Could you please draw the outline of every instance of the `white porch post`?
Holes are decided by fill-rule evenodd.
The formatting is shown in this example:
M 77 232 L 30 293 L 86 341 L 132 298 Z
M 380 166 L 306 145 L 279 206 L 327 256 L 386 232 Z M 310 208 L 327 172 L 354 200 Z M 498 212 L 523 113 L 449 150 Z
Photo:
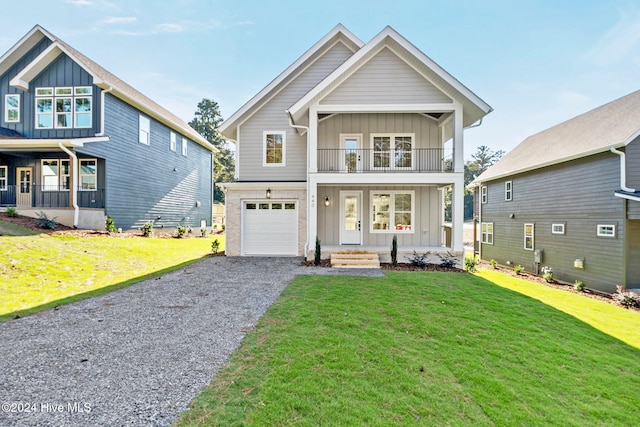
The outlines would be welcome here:
M 318 147 L 318 118 L 317 109 L 315 106 L 311 106 L 309 110 L 309 134 L 308 138 L 309 162 L 308 169 L 309 173 L 316 173 L 318 169 L 317 151 Z
M 315 246 L 315 240 L 317 233 L 317 174 L 308 174 L 307 191 L 307 253 L 305 253 L 305 257 L 307 257 L 309 253 Z
M 464 249 L 463 237 L 464 221 L 464 175 L 459 175 L 454 178 L 454 183 L 452 187 L 452 250 L 455 252 L 462 252 Z
M 464 152 L 463 129 L 463 109 L 460 104 L 456 104 L 454 112 L 453 135 L 454 159 L 454 172 L 459 173 L 464 173 Z

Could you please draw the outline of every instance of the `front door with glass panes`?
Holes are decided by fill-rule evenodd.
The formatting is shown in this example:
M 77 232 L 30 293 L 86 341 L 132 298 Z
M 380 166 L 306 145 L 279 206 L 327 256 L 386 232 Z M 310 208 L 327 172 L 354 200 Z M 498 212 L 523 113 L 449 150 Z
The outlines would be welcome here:
M 16 169 L 16 180 L 18 184 L 17 188 L 16 201 L 16 206 L 31 207 L 32 205 L 32 167 L 20 167 Z
M 358 191 L 341 191 L 340 194 L 340 244 L 347 245 L 358 245 L 362 244 L 362 192 Z

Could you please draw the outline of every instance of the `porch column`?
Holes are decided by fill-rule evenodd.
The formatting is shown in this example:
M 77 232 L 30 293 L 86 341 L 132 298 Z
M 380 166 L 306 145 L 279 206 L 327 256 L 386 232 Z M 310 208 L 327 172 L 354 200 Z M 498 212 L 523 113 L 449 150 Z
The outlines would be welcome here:
M 459 173 L 464 173 L 464 153 L 463 130 L 463 110 L 462 105 L 456 103 L 454 112 L 453 135 L 454 156 L 453 160 L 454 164 L 454 172 Z
M 317 167 L 318 163 L 317 159 L 318 137 L 318 118 L 317 109 L 315 106 L 311 106 L 309 110 L 309 124 L 308 147 L 309 153 L 308 160 L 309 158 L 308 173 L 317 173 Z
M 315 240 L 317 233 L 317 174 L 308 174 L 307 189 L 307 241 L 305 257 L 307 257 L 310 251 L 315 248 Z
M 463 235 L 464 227 L 464 175 L 459 175 L 454 177 L 454 183 L 452 187 L 452 250 L 455 252 L 462 252 L 464 249 Z

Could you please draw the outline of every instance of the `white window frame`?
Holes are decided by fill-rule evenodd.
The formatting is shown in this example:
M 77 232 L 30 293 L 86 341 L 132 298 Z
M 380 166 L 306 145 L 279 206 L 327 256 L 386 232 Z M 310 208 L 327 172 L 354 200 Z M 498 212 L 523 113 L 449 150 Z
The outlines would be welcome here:
M 493 245 L 494 243 L 494 223 L 492 222 L 485 222 L 481 223 L 481 243 L 486 244 Z
M 370 139 L 371 157 L 370 162 L 372 170 L 411 170 L 415 169 L 415 157 L 414 153 L 415 145 L 415 133 L 370 133 Z M 409 151 L 411 158 L 411 166 L 396 166 L 396 151 L 395 146 L 396 142 L 396 138 L 405 138 L 410 137 L 410 140 L 411 147 Z M 383 137 L 389 137 L 389 150 L 376 150 L 374 142 L 375 138 L 380 138 Z M 376 154 L 380 154 L 383 153 L 389 153 L 389 166 L 375 166 L 375 160 Z
M 370 222 L 370 233 L 379 234 L 415 234 L 416 225 L 415 220 L 415 191 L 411 190 L 371 190 L 369 199 L 370 215 L 375 216 L 377 213 L 374 206 L 374 195 L 389 195 L 389 229 L 374 229 L 375 217 Z M 395 197 L 399 194 L 407 194 L 411 196 L 411 223 L 410 228 L 400 229 L 396 229 L 395 218 L 396 211 L 395 210 Z
M 142 114 L 139 114 L 139 142 L 145 145 L 150 146 L 151 126 L 151 122 L 150 118 Z
M 486 204 L 488 200 L 488 190 L 487 186 L 481 186 L 481 191 L 480 189 L 481 197 L 481 202 L 482 204 Z
M 175 152 L 177 149 L 177 137 L 176 133 L 171 131 L 170 134 L 170 150 Z
M 53 129 L 92 128 L 92 115 L 93 111 L 92 92 L 92 86 L 65 87 L 40 87 L 35 89 L 35 129 Z M 38 113 L 38 103 L 43 100 L 51 102 L 51 112 Z M 67 100 L 70 104 L 69 111 L 58 111 L 58 101 Z M 42 116 L 49 116 L 51 120 L 51 126 L 39 126 L 39 118 Z M 58 117 L 63 116 L 70 116 L 67 124 L 63 126 L 58 124 Z M 89 120 L 87 125 L 81 126 L 78 124 L 79 118 L 85 116 L 89 116 Z M 87 103 L 82 104 L 85 108 L 88 104 L 88 110 L 79 111 L 77 100 L 86 100 Z
M 20 94 L 5 94 L 4 111 L 4 121 L 7 123 L 19 123 L 21 118 L 20 110 L 21 104 L 21 98 Z M 9 98 L 17 98 L 17 107 L 9 107 Z M 9 116 L 12 111 L 16 113 L 16 118 L 11 120 Z
M 264 131 L 262 144 L 263 150 L 263 167 L 282 167 L 286 166 L 286 131 Z M 267 135 L 280 135 L 282 139 L 282 155 L 280 163 L 267 163 Z
M 0 166 L 0 191 L 7 191 L 8 189 L 8 166 Z M 4 171 L 4 173 L 1 172 Z
M 54 93 L 54 87 L 41 87 L 35 89 L 35 118 L 34 116 L 35 121 L 34 125 L 36 129 L 53 129 L 54 127 L 55 108 Z M 43 100 L 48 100 L 51 106 L 51 110 L 47 112 L 38 113 L 38 102 Z M 51 126 L 39 126 L 39 118 L 43 116 L 50 116 Z
M 597 227 L 597 236 L 600 237 L 615 238 L 616 236 L 616 225 L 612 224 L 598 224 Z
M 513 195 L 513 185 L 512 181 L 506 181 L 505 184 L 505 201 L 512 201 Z
M 524 226 L 524 249 L 527 250 L 533 251 L 535 247 L 535 225 L 532 223 L 525 223 Z M 530 225 L 531 229 L 531 233 L 529 236 L 527 233 L 527 229 Z M 530 247 L 529 248 L 527 244 L 529 238 L 531 243 Z
M 78 173 L 79 181 L 77 184 L 79 191 L 97 191 L 98 177 L 98 164 L 97 159 L 93 158 L 78 158 L 79 171 Z M 94 162 L 95 166 L 95 174 L 84 174 L 82 167 L 82 162 Z M 95 176 L 95 188 L 83 188 L 83 176 Z
M 565 224 L 563 223 L 553 223 L 551 227 L 551 233 L 557 235 L 565 235 Z
M 188 141 L 186 138 L 182 137 L 182 145 L 181 149 L 182 153 L 183 156 L 187 156 L 188 145 Z
M 79 86 L 74 88 L 73 112 L 74 120 L 74 128 L 92 128 L 92 114 L 93 110 L 92 95 L 92 86 Z M 81 99 L 88 100 L 88 111 L 78 111 L 78 100 L 83 100 Z M 89 116 L 89 121 L 86 126 L 82 126 L 78 125 L 78 117 Z
M 40 169 L 41 189 L 44 192 L 60 191 L 60 159 L 41 159 Z M 55 176 L 55 183 L 48 183 L 48 181 L 53 179 L 47 179 L 54 176 L 52 175 L 45 175 L 45 163 L 55 163 L 55 170 L 56 168 Z

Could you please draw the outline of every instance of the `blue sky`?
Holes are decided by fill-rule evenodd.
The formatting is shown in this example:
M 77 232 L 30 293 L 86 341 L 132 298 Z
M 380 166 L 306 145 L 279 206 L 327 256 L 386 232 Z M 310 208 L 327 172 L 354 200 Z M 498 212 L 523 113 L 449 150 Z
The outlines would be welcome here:
M 141 91 L 189 122 L 200 99 L 211 98 L 220 104 L 223 117 L 229 116 L 337 24 L 341 23 L 366 43 L 389 24 L 494 108 L 480 127 L 465 132 L 466 158 L 480 145 L 508 151 L 528 136 L 640 88 L 640 3 L 628 0 L 478 1 L 386 0 L 325 0 L 321 2 L 252 0 L 24 0 L 20 2 L 4 2 L 2 7 L 3 23 L 0 29 L 0 51 L 4 52 L 35 25 L 39 24 Z

